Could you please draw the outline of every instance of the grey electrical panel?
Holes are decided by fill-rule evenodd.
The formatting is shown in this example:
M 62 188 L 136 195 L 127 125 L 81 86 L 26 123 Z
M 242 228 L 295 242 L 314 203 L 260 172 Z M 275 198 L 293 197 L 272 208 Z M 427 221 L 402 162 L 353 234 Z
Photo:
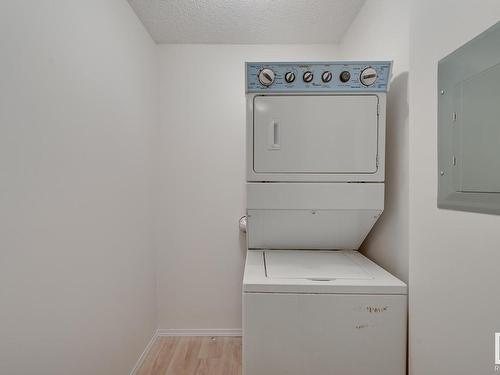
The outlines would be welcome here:
M 438 68 L 438 207 L 450 209 L 500 214 L 500 22 L 499 22 L 440 61 Z

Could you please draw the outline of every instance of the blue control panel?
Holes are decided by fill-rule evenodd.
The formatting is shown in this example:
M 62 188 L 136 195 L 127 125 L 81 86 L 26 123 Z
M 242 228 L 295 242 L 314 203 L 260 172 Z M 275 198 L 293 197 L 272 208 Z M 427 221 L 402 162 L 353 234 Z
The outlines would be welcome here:
M 246 62 L 246 92 L 250 93 L 275 92 L 344 92 L 349 91 L 372 92 L 387 92 L 391 73 L 392 61 L 357 61 L 355 62 Z

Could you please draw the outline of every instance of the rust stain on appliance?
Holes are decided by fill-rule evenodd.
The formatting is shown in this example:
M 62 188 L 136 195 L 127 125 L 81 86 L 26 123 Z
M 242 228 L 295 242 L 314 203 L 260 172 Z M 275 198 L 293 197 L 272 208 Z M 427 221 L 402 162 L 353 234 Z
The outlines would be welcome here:
M 384 312 L 388 310 L 388 306 L 381 307 L 377 307 L 367 306 L 366 309 L 369 313 L 380 313 Z

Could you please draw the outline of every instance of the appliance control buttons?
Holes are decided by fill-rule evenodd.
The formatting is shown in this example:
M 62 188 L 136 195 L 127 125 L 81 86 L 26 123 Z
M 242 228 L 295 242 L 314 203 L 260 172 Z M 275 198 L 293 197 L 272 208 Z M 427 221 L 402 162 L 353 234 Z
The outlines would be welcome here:
M 350 80 L 351 76 L 350 72 L 348 71 L 342 71 L 339 77 L 340 81 L 344 83 L 348 82 Z
M 328 83 L 329 82 L 332 80 L 332 73 L 329 71 L 325 71 L 324 73 L 323 71 L 321 78 L 324 83 Z
M 376 81 L 378 77 L 377 71 L 373 68 L 371 67 L 367 67 L 361 72 L 360 76 L 360 80 L 362 84 L 366 86 L 370 86 L 374 84 Z
M 296 78 L 294 73 L 292 72 L 287 72 L 285 75 L 285 80 L 287 83 L 291 83 L 295 81 L 295 77 Z
M 313 80 L 314 76 L 312 72 L 310 71 L 306 71 L 305 73 L 304 71 L 303 77 L 303 81 L 307 83 L 309 83 Z
M 259 72 L 258 77 L 260 83 L 264 86 L 269 86 L 273 83 L 275 79 L 275 75 L 274 71 L 268 68 L 264 68 Z

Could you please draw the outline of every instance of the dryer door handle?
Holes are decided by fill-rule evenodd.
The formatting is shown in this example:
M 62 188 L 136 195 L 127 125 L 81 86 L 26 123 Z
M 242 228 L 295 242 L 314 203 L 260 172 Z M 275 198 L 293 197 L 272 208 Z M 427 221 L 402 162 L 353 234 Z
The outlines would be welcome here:
M 280 124 L 276 121 L 274 120 L 270 122 L 269 131 L 269 140 L 268 145 L 269 145 L 268 149 L 271 150 L 279 150 L 280 148 Z

